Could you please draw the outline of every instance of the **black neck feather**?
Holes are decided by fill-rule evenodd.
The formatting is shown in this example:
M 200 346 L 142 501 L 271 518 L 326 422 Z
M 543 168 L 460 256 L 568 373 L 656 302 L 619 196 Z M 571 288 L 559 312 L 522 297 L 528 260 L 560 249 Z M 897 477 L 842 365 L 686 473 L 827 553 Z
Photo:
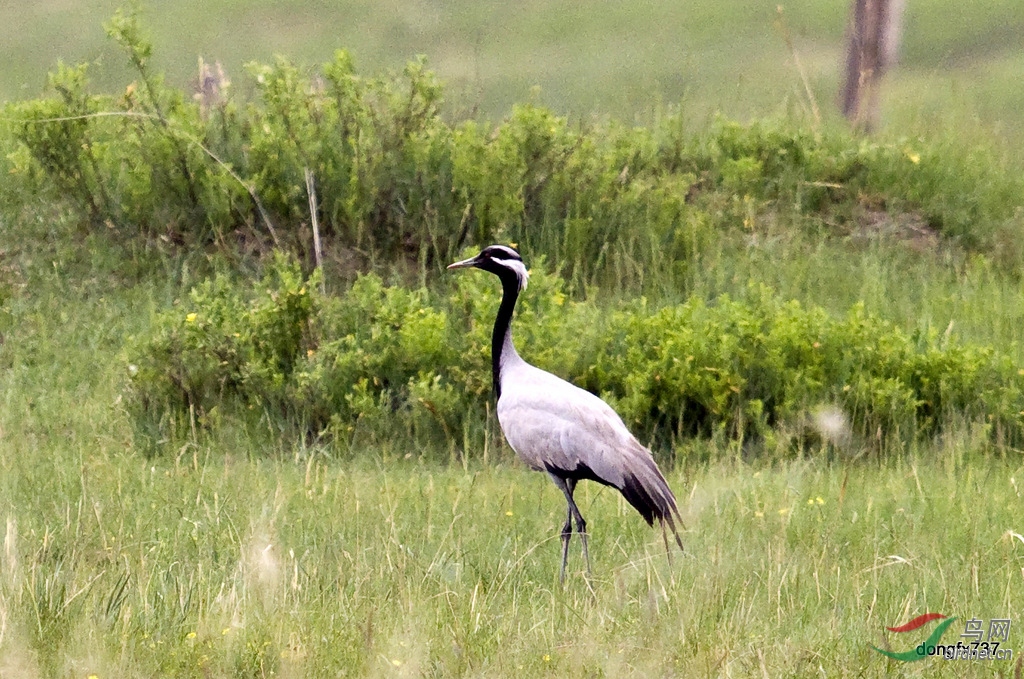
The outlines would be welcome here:
M 515 354 L 515 349 L 512 342 L 510 327 L 514 309 L 519 292 L 519 280 L 513 271 L 503 271 L 498 274 L 503 286 L 503 296 L 497 314 L 492 335 L 492 376 L 496 400 L 501 394 L 500 375 L 502 360 L 506 353 Z

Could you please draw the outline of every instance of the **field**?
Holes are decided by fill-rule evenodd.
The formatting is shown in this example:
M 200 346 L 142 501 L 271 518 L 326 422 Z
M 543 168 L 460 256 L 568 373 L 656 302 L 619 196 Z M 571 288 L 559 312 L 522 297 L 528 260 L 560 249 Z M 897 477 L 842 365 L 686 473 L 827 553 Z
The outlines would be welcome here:
M 834 120 L 846 7 L 843 3 L 818 0 L 784 4 L 779 24 L 776 3 L 720 2 L 675 3 L 664 1 L 625 7 L 613 2 L 590 4 L 586 11 L 566 3 L 533 2 L 514 8 L 484 3 L 382 3 L 272 2 L 262 0 L 246 3 L 215 1 L 198 6 L 177 2 L 149 3 L 143 12 L 153 35 L 157 62 L 173 85 L 184 87 L 196 74 L 196 57 L 222 61 L 233 81 L 242 87 L 244 64 L 283 54 L 307 66 L 322 63 L 338 48 L 350 49 L 363 72 L 399 68 L 416 54 L 424 54 L 448 86 L 448 109 L 460 116 L 473 111 L 500 120 L 514 103 L 531 100 L 583 118 L 609 114 L 646 121 L 662 106 L 679 104 L 699 125 L 717 113 L 740 120 L 788 113 L 811 114 L 799 71 L 784 37 L 789 34 L 823 116 Z M 1020 140 L 1022 95 L 1012 84 L 1024 68 L 1017 46 L 1024 21 L 1015 0 L 988 0 L 967 5 L 947 0 L 908 3 L 901 62 L 887 82 L 884 117 L 894 134 L 943 127 Z M 48 0 L 10 10 L 0 32 L 0 39 L 15 58 L 0 76 L 0 100 L 36 96 L 45 84 L 45 75 L 57 60 L 95 62 L 94 77 L 106 90 L 121 91 L 130 79 L 123 58 L 104 35 L 102 25 L 121 3 L 112 0 L 78 3 Z
M 177 425 L 156 442 L 141 437 L 132 372 L 141 343 L 172 316 L 187 324 L 191 289 L 225 270 L 240 289 L 250 289 L 267 253 L 181 237 L 184 246 L 110 222 L 90 223 L 37 174 L 15 172 L 24 157 L 8 127 L 0 126 L 10 179 L 0 200 L 0 678 L 446 676 L 1020 676 L 1024 601 L 1024 458 L 991 419 L 944 411 L 937 435 L 917 437 L 872 431 L 831 442 L 774 425 L 773 446 L 721 427 L 711 435 L 656 437 L 655 451 L 681 504 L 685 551 L 670 550 L 614 490 L 583 482 L 576 496 L 589 527 L 593 577 L 586 577 L 579 542 L 573 541 L 565 586 L 558 579 L 564 500 L 544 475 L 526 471 L 503 442 L 483 394 L 471 402 L 464 432 L 421 435 L 407 409 L 380 406 L 366 439 L 302 435 L 268 410 L 250 419 L 224 407 L 175 413 Z M 838 319 L 854 305 L 924 345 L 977 347 L 1024 376 L 1024 290 L 1019 272 L 1024 199 L 1013 181 L 1023 163 L 1019 56 L 1012 53 L 1023 21 L 1013 0 L 957 6 L 910 2 L 902 68 L 888 83 L 881 172 L 929 171 L 901 195 L 870 187 L 821 213 L 793 208 L 789 188 L 758 194 L 760 184 L 785 183 L 764 166 L 762 181 L 744 179 L 742 164 L 716 160 L 726 173 L 681 214 L 706 218 L 710 236 L 675 262 L 626 260 L 647 250 L 625 243 L 622 264 L 551 287 L 585 251 L 549 223 L 522 223 L 538 261 L 528 315 L 539 329 L 516 334 L 523 357 L 559 365 L 553 339 L 575 336 L 550 329 L 535 311 L 609 314 L 694 300 L 750 299 L 759 286 Z M 657 122 L 682 108 L 681 125 L 703 135 L 716 113 L 742 120 L 771 116 L 815 131 L 785 149 L 808 150 L 818 132 L 773 5 L 736 2 L 681 9 L 669 2 L 626 11 L 611 3 L 586 12 L 548 3 L 517 9 L 400 3 L 341 7 L 328 3 L 209 3 L 188 16 L 172 3 L 145 8 L 158 63 L 172 87 L 185 87 L 197 54 L 223 59 L 239 92 L 254 87 L 240 65 L 281 52 L 306 64 L 326 61 L 335 47 L 348 46 L 363 73 L 397 67 L 421 51 L 447 82 L 443 116 L 503 119 L 513 104 L 531 100 L 577 119 Z M 0 35 L 23 58 L 0 78 L 0 97 L 35 98 L 56 58 L 93 60 L 97 88 L 120 93 L 133 77 L 99 25 L 117 5 L 44 2 L 19 10 Z M 940 641 L 956 644 L 969 619 L 1010 619 L 1009 660 L 900 662 L 871 649 L 905 652 L 925 640 L 936 624 L 906 634 L 885 631 L 928 611 L 957 617 Z M 817 2 L 784 8 L 784 17 L 830 130 L 842 32 L 839 9 Z M 428 289 L 442 301 L 455 287 L 438 262 L 422 256 L 372 262 L 375 271 L 401 290 Z M 339 298 L 348 287 L 354 265 L 329 247 L 328 291 Z M 913 192 L 945 202 L 933 228 Z M 458 303 L 438 302 L 424 311 L 452 314 Z M 602 121 L 585 134 L 614 134 Z
M 328 450 L 300 447 L 256 458 L 243 440 L 194 441 L 155 459 L 133 452 L 129 427 L 117 405 L 120 364 L 94 357 L 116 353 L 118 340 L 161 293 L 149 287 L 111 299 L 98 294 L 110 281 L 97 280 L 83 293 L 66 289 L 22 315 L 29 326 L 7 344 L 0 493 L 7 508 L 0 609 L 4 676 L 416 676 L 488 675 L 607 676 L 666 674 L 881 676 L 903 669 L 868 646 L 906 650 L 913 644 L 883 630 L 925 611 L 986 619 L 1010 616 L 1021 607 L 1020 458 L 988 452 L 968 434 L 885 462 L 800 459 L 750 465 L 730 454 L 711 464 L 681 464 L 668 477 L 682 499 L 686 552 L 666 556 L 661 540 L 614 493 L 584 483 L 578 497 L 592 531 L 593 580 L 588 584 L 575 542 L 567 585 L 558 586 L 558 530 L 563 502 L 546 477 L 523 470 L 502 452 L 499 464 L 444 465 L 388 448 L 354 460 L 335 460 Z M 924 663 L 928 673 L 946 677 L 1009 671 L 1009 663 Z M 36 283 L 62 290 L 56 273 Z

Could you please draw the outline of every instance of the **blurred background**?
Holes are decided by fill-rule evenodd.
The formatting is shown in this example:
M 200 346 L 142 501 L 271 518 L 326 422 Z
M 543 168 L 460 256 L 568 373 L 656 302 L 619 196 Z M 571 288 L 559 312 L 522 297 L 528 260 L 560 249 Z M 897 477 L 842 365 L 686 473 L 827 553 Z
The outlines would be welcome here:
M 212 0 L 202 3 L 169 0 L 143 4 L 142 19 L 154 42 L 154 67 L 166 73 L 170 85 L 185 87 L 195 78 L 198 57 L 222 64 L 237 93 L 245 96 L 250 85 L 243 66 L 250 61 L 268 62 L 278 53 L 314 69 L 340 47 L 349 50 L 363 75 L 397 68 L 421 53 L 446 84 L 446 114 L 500 120 L 515 102 L 532 101 L 573 117 L 612 116 L 643 123 L 666 107 L 678 107 L 698 125 L 717 114 L 739 120 L 789 114 L 809 115 L 816 104 L 825 122 L 840 119 L 836 102 L 841 85 L 845 29 L 850 13 L 850 0 L 803 0 L 785 3 L 744 0 L 651 0 L 647 2 L 526 0 L 514 4 L 489 0 L 347 0 L 339 3 L 320 0 Z M 898 135 L 944 131 L 1005 139 L 1016 155 L 1024 142 L 1024 7 L 1019 0 L 907 0 L 898 62 L 883 80 L 881 130 Z M 57 62 L 90 62 L 95 89 L 120 92 L 133 79 L 122 53 L 104 34 L 103 24 L 120 4 L 118 0 L 40 0 L 29 3 L 4 2 L 0 32 L 5 68 L 0 69 L 0 101 L 35 97 L 44 89 L 46 74 Z M 811 86 L 808 97 L 800 72 Z

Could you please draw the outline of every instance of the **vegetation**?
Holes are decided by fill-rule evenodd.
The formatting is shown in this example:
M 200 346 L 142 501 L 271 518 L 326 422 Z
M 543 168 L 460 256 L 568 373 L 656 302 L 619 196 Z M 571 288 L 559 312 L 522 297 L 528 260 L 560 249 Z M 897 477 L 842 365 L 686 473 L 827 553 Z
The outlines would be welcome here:
M 367 264 L 413 257 L 434 270 L 468 244 L 512 239 L 528 253 L 545 253 L 557 260 L 576 291 L 594 283 L 630 291 L 652 277 L 664 288 L 677 289 L 694 259 L 716 239 L 754 232 L 765 217 L 807 230 L 842 235 L 884 223 L 912 222 L 920 231 L 958 240 L 966 248 L 996 254 L 1012 267 L 1024 257 L 1013 234 L 1021 219 L 1015 208 L 1024 183 L 981 149 L 959 158 L 925 143 L 870 144 L 842 135 L 821 135 L 770 124 L 743 126 L 721 121 L 704 135 L 688 135 L 678 115 L 668 115 L 652 128 L 629 128 L 613 122 L 578 128 L 538 106 L 517 106 L 507 120 L 493 129 L 473 121 L 450 123 L 439 115 L 440 86 L 422 62 L 411 62 L 400 77 L 366 79 L 355 74 L 349 55 L 341 51 L 312 78 L 281 58 L 272 66 L 251 66 L 259 99 L 249 104 L 232 101 L 220 89 L 190 101 L 149 70 L 150 45 L 141 35 L 134 15 L 118 14 L 108 27 L 137 69 L 140 82 L 119 98 L 88 94 L 85 66 L 59 68 L 50 78 L 54 96 L 9 107 L 19 145 L 8 156 L 8 176 L 21 181 L 20 193 L 68 198 L 84 229 L 104 225 L 128 237 L 163 238 L 193 247 L 255 239 L 299 251 L 310 251 L 310 206 L 305 176 L 310 170 L 322 197 L 317 210 L 325 239 Z
M 421 60 L 387 76 L 362 76 L 344 51 L 313 72 L 279 58 L 193 97 L 165 81 L 135 13 L 122 11 L 106 27 L 133 70 L 135 82 L 111 96 L 90 85 L 91 66 L 57 66 L 43 98 L 7 104 L 0 118 L 0 230 L 0 514 L 0 676 L 246 676 L 715 674 L 885 676 L 903 669 L 868 646 L 903 650 L 917 642 L 883 630 L 927 611 L 990 620 L 1021 610 L 1020 453 L 1024 407 L 1024 292 L 1019 279 L 1024 187 L 1011 154 L 930 128 L 902 138 L 867 140 L 790 118 L 741 125 L 722 118 L 698 130 L 684 113 L 664 109 L 643 127 L 601 118 L 573 123 L 536 102 L 517 105 L 497 124 L 450 115 L 439 83 Z M 666 557 L 661 542 L 612 491 L 582 483 L 577 493 L 591 526 L 595 578 L 588 583 L 575 548 L 567 587 L 557 586 L 559 501 L 545 478 L 519 467 L 497 431 L 490 402 L 489 335 L 499 292 L 490 276 L 444 274 L 445 263 L 491 241 L 516 242 L 532 268 L 514 331 L 526 358 L 606 397 L 659 457 L 684 510 L 686 553 Z M 905 668 L 952 676 L 1020 673 L 1018 659 L 1006 663 L 928 661 Z M 311 213 L 306 170 L 315 179 L 316 209 Z M 313 254 L 313 215 L 325 249 Z
M 245 63 L 270 63 L 278 53 L 308 65 L 328 61 L 339 46 L 351 51 L 362 74 L 400 70 L 413 55 L 426 54 L 446 85 L 445 109 L 456 116 L 477 113 L 494 121 L 505 117 L 514 105 L 529 101 L 584 120 L 610 115 L 626 121 L 649 121 L 665 105 L 682 107 L 693 130 L 719 114 L 742 121 L 773 115 L 813 115 L 802 73 L 826 124 L 838 117 L 833 104 L 839 83 L 845 23 L 845 5 L 824 0 L 784 3 L 752 4 L 743 0 L 694 0 L 684 6 L 670 0 L 625 4 L 611 0 L 593 0 L 586 8 L 562 3 L 531 2 L 527 10 L 460 0 L 440 6 L 381 0 L 373 4 L 305 2 L 209 0 L 200 6 L 180 0 L 144 4 L 142 15 L 155 47 L 151 63 L 176 87 L 183 88 L 196 78 L 196 56 L 222 63 L 237 92 L 246 93 Z M 1013 85 L 1024 61 L 1018 46 L 1024 20 L 1016 0 L 988 0 L 983 3 L 931 0 L 907 4 L 899 65 L 886 75 L 883 94 L 884 118 L 894 135 L 949 128 L 962 138 L 998 138 L 1008 152 L 1020 155 L 1024 92 Z M 123 0 L 102 0 L 71 4 L 42 0 L 13 7 L 0 27 L 0 40 L 16 55 L 0 74 L 0 102 L 36 96 L 56 60 L 88 61 L 97 89 L 118 95 L 135 76 L 101 26 Z
M 831 408 L 859 435 L 861 447 L 940 434 L 967 421 L 981 423 L 1000 445 L 1018 445 L 1024 422 L 1024 373 L 1011 358 L 990 348 L 958 344 L 935 332 L 910 336 L 856 306 L 842 319 L 780 299 L 768 289 L 759 289 L 744 303 L 724 297 L 710 307 L 698 299 L 653 311 L 643 307 L 607 311 L 591 301 L 567 301 L 561 278 L 538 271 L 520 309 L 520 336 L 525 346 L 544 348 L 530 358 L 606 397 L 636 430 L 665 440 L 722 434 L 742 440 L 768 439 L 768 452 L 784 454 L 808 435 L 827 442 L 830 435 L 814 432 L 817 412 Z M 305 281 L 297 265 L 280 255 L 248 300 L 224 274 L 191 290 L 189 300 L 157 316 L 152 334 L 129 352 L 133 410 L 161 439 L 170 431 L 193 432 L 196 423 L 251 412 L 296 436 L 324 437 L 351 449 L 384 442 L 403 429 L 421 450 L 481 449 L 487 432 L 484 407 L 491 392 L 489 362 L 490 330 L 500 293 L 486 277 L 461 276 L 445 298 L 423 288 L 385 287 L 376 275 L 361 276 L 341 297 L 322 297 L 316 279 Z

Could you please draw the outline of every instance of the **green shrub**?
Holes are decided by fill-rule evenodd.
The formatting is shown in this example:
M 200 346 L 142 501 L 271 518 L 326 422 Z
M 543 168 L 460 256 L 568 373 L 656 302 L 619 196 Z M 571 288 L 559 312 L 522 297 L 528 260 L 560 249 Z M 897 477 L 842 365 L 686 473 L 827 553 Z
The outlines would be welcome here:
M 424 445 L 462 443 L 468 431 L 481 431 L 490 391 L 490 337 L 501 289 L 485 274 L 456 276 L 448 295 L 384 284 L 375 274 L 360 276 L 342 297 L 324 297 L 318 291 L 317 280 L 304 280 L 294 259 L 279 255 L 261 281 L 252 288 L 224 274 L 195 287 L 185 302 L 158 316 L 149 337 L 139 339 L 129 350 L 132 409 L 145 431 L 165 438 L 169 428 L 189 417 L 200 422 L 211 420 L 211 413 L 235 415 L 251 412 L 268 418 L 283 430 L 346 442 L 392 436 L 402 431 Z M 595 306 L 568 301 L 560 276 L 535 270 L 528 295 L 521 302 L 516 336 L 524 346 L 537 347 L 530 360 L 561 374 L 582 374 L 590 358 L 578 351 L 580 344 L 596 346 Z
M 1018 176 L 1004 171 L 995 155 L 978 149 L 966 153 L 921 140 L 877 144 L 844 134 L 811 133 L 782 124 L 718 122 L 702 134 L 689 133 L 680 115 L 666 115 L 647 129 L 614 122 L 572 123 L 537 105 L 517 105 L 500 124 L 445 120 L 439 112 L 444 90 L 422 60 L 411 61 L 401 72 L 374 77 L 361 76 L 344 50 L 317 70 L 303 69 L 283 58 L 247 67 L 254 86 L 234 88 L 221 81 L 218 98 L 193 97 L 167 86 L 151 66 L 151 48 L 133 12 L 117 12 L 107 31 L 121 47 L 139 78 L 118 97 L 90 95 L 86 67 L 57 66 L 46 98 L 8 105 L 6 115 L 18 146 L 8 153 L 8 176 L 25 190 L 70 203 L 85 229 L 101 228 L 127 238 L 161 238 L 190 247 L 274 244 L 297 253 L 308 253 L 310 215 L 305 176 L 309 169 L 319 189 L 318 222 L 329 246 L 358 254 L 357 268 L 363 271 L 382 261 L 412 260 L 433 271 L 467 245 L 509 240 L 559 263 L 574 295 L 593 285 L 627 291 L 677 286 L 712 244 L 742 241 L 765 217 L 817 233 L 844 236 L 881 210 L 897 221 L 903 212 L 927 228 L 1014 265 L 1024 254 L 1016 245 L 1024 188 Z M 255 91 L 251 101 L 238 100 L 237 91 Z
M 285 420 L 301 421 L 305 415 L 297 406 L 292 389 L 294 371 L 311 344 L 310 322 L 318 315 L 317 279 L 305 281 L 296 262 L 280 255 L 253 289 L 246 289 L 229 276 L 220 275 L 193 288 L 187 301 L 158 316 L 149 337 L 137 341 L 129 350 L 133 410 L 142 423 L 179 421 L 182 414 L 203 418 L 219 408 L 237 412 L 241 408 L 269 412 Z
M 835 406 L 848 416 L 851 432 L 865 440 L 896 437 L 908 440 L 942 433 L 944 425 L 964 419 L 989 421 L 1003 440 L 1019 440 L 1022 434 L 1022 377 L 1010 360 L 990 348 L 954 345 L 934 333 L 913 337 L 855 305 L 844 318 L 833 318 L 819 309 L 805 309 L 796 301 L 783 302 L 767 289 L 757 288 L 745 302 L 722 298 L 712 307 L 697 299 L 652 313 L 619 312 L 614 316 L 608 349 L 599 355 L 588 376 L 588 385 L 614 402 L 627 422 L 653 436 L 658 428 L 676 436 L 725 434 L 732 437 L 763 436 L 779 429 L 803 435 L 816 408 Z
M 814 414 L 824 407 L 838 409 L 846 420 L 844 436 L 874 443 L 940 435 L 949 422 L 985 421 L 994 439 L 1006 444 L 1021 441 L 1024 376 L 1011 361 L 991 348 L 960 345 L 937 333 L 908 334 L 855 306 L 841 318 L 779 298 L 768 288 L 754 287 L 743 301 L 722 297 L 713 306 L 697 299 L 659 309 L 637 306 L 611 309 L 565 297 L 563 278 L 536 268 L 518 307 L 514 331 L 518 349 L 529 361 L 603 395 L 645 440 L 670 441 L 693 436 L 804 443 L 810 439 L 829 440 L 829 433 L 815 432 Z M 133 410 L 146 422 L 209 421 L 213 410 L 231 416 L 255 412 L 283 431 L 329 439 L 352 449 L 364 441 L 406 440 L 417 449 L 448 450 L 481 445 L 491 391 L 490 334 L 501 291 L 491 276 L 468 273 L 454 277 L 448 293 L 386 285 L 375 275 L 361 276 L 342 296 L 322 297 L 314 280 L 304 280 L 294 260 L 279 256 L 255 289 L 222 275 L 194 288 L 187 302 L 157 317 L 152 335 L 131 349 Z
M 99 159 L 103 143 L 96 139 L 91 127 L 95 125 L 95 119 L 88 116 L 103 108 L 104 101 L 86 94 L 87 66 L 69 67 L 61 63 L 48 78 L 48 85 L 59 96 L 22 103 L 13 117 L 32 121 L 15 126 L 14 134 L 29 154 L 20 157 L 13 151 L 11 173 L 17 177 L 20 170 L 24 180 L 34 189 L 45 187 L 54 195 L 60 195 L 74 204 L 86 218 L 99 223 L 112 207 L 104 184 Z

